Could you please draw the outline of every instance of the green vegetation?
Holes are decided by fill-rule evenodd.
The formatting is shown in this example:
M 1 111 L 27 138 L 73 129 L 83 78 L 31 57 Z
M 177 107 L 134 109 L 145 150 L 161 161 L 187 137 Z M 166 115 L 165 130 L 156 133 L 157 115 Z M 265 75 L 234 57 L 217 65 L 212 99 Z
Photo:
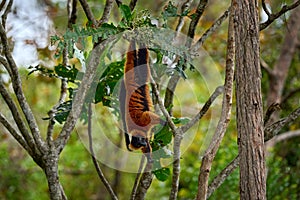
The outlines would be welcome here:
M 164 10 L 147 10 L 141 9 L 142 2 L 132 14 L 128 6 L 123 5 L 114 17 L 124 19 L 118 24 L 114 24 L 113 20 L 95 29 L 84 19 L 79 19 L 85 22 L 86 26 L 75 26 L 62 35 L 53 35 L 51 41 L 57 48 L 51 59 L 56 63 L 50 68 L 39 65 L 20 69 L 26 97 L 44 133 L 48 125 L 47 112 L 56 104 L 59 97 L 60 80 L 64 79 L 68 80 L 68 100 L 60 105 L 55 117 L 57 124 L 54 133 L 54 137 L 68 115 L 72 105 L 72 100 L 80 83 L 83 73 L 79 66 L 81 61 L 75 59 L 75 52 L 73 44 L 77 42 L 82 46 L 84 59 L 88 59 L 88 50 L 92 42 L 98 42 L 99 38 L 105 39 L 111 36 L 136 27 L 152 27 L 151 21 L 159 15 L 164 27 L 174 28 L 172 24 L 175 17 L 186 16 L 193 18 L 189 10 L 181 14 L 175 4 L 169 3 Z M 0 125 L 0 199 L 48 199 L 48 193 L 47 182 L 43 172 L 34 162 L 10 136 L 6 129 Z M 90 154 L 83 142 L 82 135 L 86 129 L 87 115 L 87 105 L 86 103 L 81 119 L 62 154 L 59 164 L 59 170 L 61 182 L 69 199 L 109 199 L 109 195 L 99 179 L 92 163 Z M 298 138 L 285 141 L 276 145 L 267 156 L 268 174 L 267 179 L 268 199 L 299 199 L 300 195 L 299 187 L 300 183 L 300 142 Z M 168 72 L 162 60 L 162 55 L 171 55 L 172 52 L 160 50 L 157 44 L 152 44 L 151 53 L 152 59 L 157 61 L 152 66 L 167 78 L 170 74 L 179 73 L 184 80 L 178 85 L 177 92 L 178 99 L 174 99 L 174 123 L 183 124 L 201 108 L 210 95 L 204 80 L 195 72 L 193 64 L 183 64 Z M 108 125 L 106 136 L 110 138 L 114 144 L 122 146 L 123 142 L 116 127 L 119 118 L 117 110 L 118 101 L 113 91 L 118 85 L 123 73 L 124 57 L 114 55 L 113 49 L 109 49 L 103 57 L 102 66 L 105 70 L 96 82 L 96 95 L 89 98 L 89 102 L 96 104 L 98 120 Z M 182 156 L 180 185 L 178 199 L 192 199 L 196 196 L 201 155 L 207 144 L 207 130 L 211 123 L 211 113 L 207 113 L 200 123 L 198 127 L 187 133 L 185 141 L 187 146 L 182 147 L 185 151 Z M 171 181 L 172 166 L 165 166 L 161 160 L 171 158 L 167 151 L 155 158 L 154 170 L 155 177 L 145 199 L 168 199 Z M 235 110 L 233 110 L 230 125 L 212 166 L 211 178 L 215 177 L 238 154 L 237 135 L 235 124 Z M 261 56 L 268 63 L 273 65 L 280 52 L 280 42 L 271 42 L 281 40 L 285 32 L 285 23 L 273 25 L 262 33 Z M 226 39 L 227 35 L 226 23 L 220 29 L 207 39 L 203 46 L 213 60 L 215 65 L 223 77 L 224 73 Z M 117 192 L 120 199 L 126 199 L 130 194 L 135 177 L 135 173 L 117 172 L 108 166 L 100 164 L 104 173 Z M 237 169 L 209 199 L 230 199 L 234 200 L 239 198 L 239 175 Z M 300 58 L 295 56 L 292 63 L 283 95 L 289 94 L 293 89 L 300 87 Z M 172 134 L 168 128 L 163 128 L 155 135 L 151 144 L 154 150 L 166 148 L 171 149 Z M 282 107 L 281 117 L 286 116 L 299 106 L 300 93 L 289 99 Z M 210 8 L 201 22 L 197 37 L 201 36 L 206 28 L 210 26 L 218 15 Z M 70 58 L 75 60 L 73 65 L 66 68 L 59 62 L 65 47 L 67 45 Z M 268 75 L 263 71 L 262 87 L 264 101 L 268 90 Z M 300 128 L 300 119 L 293 125 L 286 127 L 284 131 L 296 130 Z M 180 111 L 190 107 L 195 112 L 182 116 Z M 226 9 L 225 3 L 221 3 L 215 7 L 220 11 Z M 186 94 L 187 82 L 192 89 L 193 94 Z M 58 27 L 63 27 L 60 21 L 53 19 Z M 143 1 L 150 9 L 153 5 L 147 1 Z M 47 55 L 44 49 L 40 49 L 40 55 Z M 62 12 L 62 10 L 57 3 L 56 8 Z M 203 64 L 210 64 L 204 58 Z M 115 182 L 116 177 L 120 177 L 119 182 Z M 98 1 L 89 1 L 96 5 Z M 61 18 L 66 18 L 66 16 L 55 16 Z M 103 157 L 110 153 L 104 152 Z M 1 106 L 1 111 L 7 109 Z M 158 5 L 163 4 L 160 0 Z M 41 56 L 42 60 L 47 58 Z M 0 102 L 3 105 L 3 98 Z

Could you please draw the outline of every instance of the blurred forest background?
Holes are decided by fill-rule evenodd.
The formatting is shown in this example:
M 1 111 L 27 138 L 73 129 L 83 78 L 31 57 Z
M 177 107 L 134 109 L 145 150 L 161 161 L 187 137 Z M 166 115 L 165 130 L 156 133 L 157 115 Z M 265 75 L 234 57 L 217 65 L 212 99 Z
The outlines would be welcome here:
M 8 35 L 13 44 L 13 55 L 20 69 L 26 97 L 38 120 L 41 130 L 46 130 L 48 123 L 41 118 L 47 117 L 47 113 L 58 99 L 59 81 L 36 73 L 29 75 L 29 66 L 42 65 L 50 68 L 58 64 L 54 57 L 55 48 L 50 45 L 50 36 L 64 34 L 67 28 L 67 17 L 66 7 L 67 1 L 61 0 L 14 0 L 13 12 L 9 14 L 7 22 Z M 0 123 L 0 199 L 49 199 L 47 181 L 43 172 L 11 136 Z M 109 195 L 98 177 L 90 157 L 90 153 L 86 148 L 77 132 L 84 130 L 86 126 L 79 122 L 66 147 L 63 151 L 59 163 L 59 172 L 61 182 L 69 199 L 109 199 Z M 267 198 L 272 200 L 295 199 L 300 199 L 300 136 L 270 141 L 267 146 Z M 268 72 L 278 61 L 285 36 L 289 30 L 287 25 L 291 12 L 287 12 L 266 29 L 260 32 L 262 67 L 262 82 L 264 110 L 268 107 L 267 102 L 270 78 Z M 209 126 L 210 118 L 203 117 L 194 138 L 182 156 L 180 185 L 178 199 L 193 199 L 197 192 L 201 152 L 199 146 L 204 139 L 201 132 Z M 281 109 L 277 114 L 284 117 L 300 106 L 300 45 L 299 40 L 289 68 L 282 96 Z M 217 175 L 238 153 L 236 124 L 235 119 L 235 110 L 233 110 L 230 124 L 212 166 L 211 177 Z M 220 73 L 224 74 L 227 32 L 228 20 L 208 38 L 202 46 L 212 58 Z M 105 165 L 101 165 L 103 171 L 117 193 L 120 199 L 126 199 L 130 194 L 135 178 L 135 173 L 116 171 Z M 210 0 L 197 29 L 195 38 L 199 38 L 231 3 L 226 1 Z M 223 185 L 214 192 L 210 199 L 239 199 L 239 174 L 237 169 L 226 180 Z M 171 177 L 163 182 L 154 178 L 152 185 L 147 194 L 147 199 L 168 199 Z M 140 0 L 137 5 L 136 10 L 148 9 L 154 19 L 158 17 L 168 2 L 160 0 L 154 1 Z M 203 94 L 202 90 L 206 91 L 206 86 L 195 82 L 197 75 L 187 71 L 194 94 L 197 96 L 198 103 L 195 108 L 201 107 L 209 97 L 208 93 Z M 183 82 L 177 88 L 178 94 L 184 96 L 181 102 L 182 110 L 187 106 L 192 110 L 189 95 L 185 96 L 185 86 Z M 89 3 L 97 18 L 102 14 L 96 11 L 103 11 L 104 1 L 100 0 L 88 0 Z M 275 0 L 270 2 L 273 10 L 280 9 L 283 4 L 292 3 L 292 1 Z M 98 112 L 113 126 L 116 122 L 109 116 L 103 107 L 99 106 Z M 117 143 L 124 143 L 118 132 L 107 130 L 107 134 Z M 88 21 L 84 16 L 82 9 L 79 5 L 77 24 L 85 25 Z M 284 128 L 283 133 L 300 129 L 300 119 L 296 123 Z M 120 14 L 115 4 L 111 15 L 110 22 L 120 18 Z M 0 97 L 1 111 L 9 116 L 9 112 L 4 106 L 4 100 Z M 261 21 L 266 20 L 265 15 L 261 10 Z M 0 69 L 0 73 L 5 77 L 4 71 Z M 180 1 L 173 5 L 181 5 Z M 75 65 L 80 61 L 74 60 Z M 172 21 L 168 24 L 172 27 Z M 183 27 L 186 33 L 187 27 Z

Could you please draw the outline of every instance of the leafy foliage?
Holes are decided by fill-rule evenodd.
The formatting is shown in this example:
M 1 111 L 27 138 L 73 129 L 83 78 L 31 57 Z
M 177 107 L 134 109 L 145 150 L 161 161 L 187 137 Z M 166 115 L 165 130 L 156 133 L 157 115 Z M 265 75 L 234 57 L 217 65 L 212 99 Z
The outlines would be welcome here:
M 125 60 L 114 62 L 105 67 L 107 68 L 106 69 L 100 78 L 97 87 L 94 101 L 97 103 L 102 102 L 104 106 L 112 107 L 110 103 L 111 101 L 112 92 L 115 88 L 117 84 L 121 79 L 123 75 L 123 71 Z

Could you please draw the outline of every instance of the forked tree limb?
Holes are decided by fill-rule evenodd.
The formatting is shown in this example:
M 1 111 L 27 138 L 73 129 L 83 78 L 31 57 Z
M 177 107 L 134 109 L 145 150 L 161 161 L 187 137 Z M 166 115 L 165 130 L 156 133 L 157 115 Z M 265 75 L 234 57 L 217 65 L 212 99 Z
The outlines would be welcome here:
M 279 12 L 275 13 L 276 14 L 269 13 L 269 16 L 267 12 L 268 17 L 267 21 L 260 24 L 259 27 L 260 30 L 264 30 L 266 28 L 271 24 L 272 24 L 274 20 L 275 20 L 288 11 L 289 11 L 295 8 L 300 5 L 300 0 L 297 1 L 290 5 L 284 5 Z
M 214 135 L 209 146 L 205 152 L 201 162 L 200 171 L 198 179 L 198 190 L 196 200 L 206 200 L 208 191 L 208 180 L 213 160 L 214 160 L 215 156 L 227 129 L 230 119 L 232 104 L 233 88 L 234 76 L 235 54 L 235 40 L 234 23 L 235 7 L 234 5 L 235 1 L 233 0 L 232 3 L 229 20 L 228 33 L 227 45 L 226 66 L 225 78 L 224 89 L 224 93 L 223 98 L 221 115 Z
M 265 128 L 265 132 L 269 133 L 270 136 L 266 136 L 266 133 L 265 136 L 265 141 L 266 143 L 271 139 L 274 137 L 280 137 L 281 134 L 277 135 L 278 133 L 285 125 L 293 123 L 296 119 L 300 117 L 300 107 L 294 111 L 286 117 L 266 127 Z M 222 184 L 231 173 L 237 168 L 239 164 L 239 160 L 238 156 L 234 158 L 234 160 L 229 163 L 222 171 L 221 173 L 216 176 L 208 187 L 208 194 L 207 198 L 209 198 L 212 193 L 219 187 L 222 185 Z M 295 134 L 296 135 L 299 133 Z
M 35 143 L 38 150 L 41 151 L 46 151 L 47 147 L 44 141 L 42 140 L 39 128 L 38 127 L 36 120 L 30 107 L 27 101 L 24 93 L 22 87 L 22 83 L 20 75 L 18 71 L 18 68 L 11 54 L 5 29 L 4 30 L 3 24 L 0 24 L 0 32 L 1 42 L 3 46 L 3 49 L 6 60 L 8 64 L 9 71 L 11 72 L 10 76 L 12 80 L 12 85 L 17 98 L 17 101 L 21 108 L 29 127 Z

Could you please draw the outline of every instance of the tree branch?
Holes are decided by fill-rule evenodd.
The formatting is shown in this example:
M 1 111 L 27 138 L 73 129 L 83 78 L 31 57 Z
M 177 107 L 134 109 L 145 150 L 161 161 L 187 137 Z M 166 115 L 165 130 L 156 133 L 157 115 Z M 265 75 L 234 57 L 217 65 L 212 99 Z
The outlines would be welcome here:
M 7 6 L 6 7 L 6 8 L 2 16 L 2 23 L 3 27 L 6 27 L 6 24 L 7 16 L 11 9 L 13 2 L 13 0 L 10 0 Z M 5 3 L 7 1 L 4 1 L 4 5 Z
M 6 59 L 7 58 L 4 58 L 1 54 L 0 57 L 0 61 L 1 63 L 5 68 L 10 76 L 12 76 L 12 72 Z
M 1 112 L 0 113 L 0 123 L 4 124 L 3 125 L 9 132 L 18 142 L 30 155 L 33 155 L 33 153 L 31 149 L 26 142 L 22 136 L 23 135 L 20 135 L 17 131 L 9 122 Z
M 184 24 L 184 20 L 185 16 L 180 16 L 178 22 L 178 23 L 175 29 L 176 33 L 175 38 L 178 36 L 181 31 L 182 28 Z M 191 4 L 194 1 L 192 0 L 187 0 L 182 4 L 181 9 L 181 14 L 185 12 L 189 9 Z
M 130 200 L 135 200 L 139 183 L 141 179 L 141 173 L 142 175 L 141 171 L 142 172 L 145 161 L 145 156 L 143 155 L 141 159 L 139 167 L 138 172 L 136 175 L 135 181 L 132 189 Z
M 228 8 L 216 21 L 212 24 L 210 28 L 208 28 L 205 32 L 199 39 L 191 48 L 192 55 L 195 51 L 196 53 L 203 44 L 208 37 L 209 36 L 218 28 L 222 25 L 222 24 L 227 18 L 228 17 L 230 8 Z
M 260 64 L 261 68 L 265 70 L 269 76 L 273 76 L 273 71 L 265 61 L 261 58 L 260 59 Z
M 152 170 L 152 163 L 148 162 L 147 161 L 146 168 L 145 166 L 144 171 L 140 179 L 139 185 L 137 191 L 135 198 L 139 200 L 145 199 L 145 196 L 152 182 L 153 178 L 153 174 L 151 170 Z
M 300 137 L 300 130 L 296 130 L 294 131 L 290 131 L 283 133 L 280 134 L 275 136 L 271 139 L 267 141 L 265 145 L 266 145 L 267 148 L 274 146 L 278 143 L 283 141 L 288 140 L 295 137 Z
M 49 112 L 48 111 L 49 119 L 50 117 L 49 122 L 47 130 L 47 136 L 46 140 L 49 146 L 53 140 L 52 136 L 54 128 L 55 123 L 54 118 L 56 111 L 57 113 L 57 108 L 63 103 L 67 97 L 67 88 L 68 84 L 66 79 L 64 77 L 61 81 L 60 92 L 60 96 L 56 105 L 55 104 Z M 77 15 L 77 0 L 68 0 L 67 10 L 68 16 L 68 25 L 69 29 L 73 29 L 72 25 L 76 23 Z M 68 45 L 67 43 L 64 47 L 62 55 L 62 63 L 64 67 L 67 67 L 68 65 L 69 60 L 68 55 Z
M 88 2 L 87 4 L 87 0 L 79 0 L 82 7 L 88 20 L 93 23 L 93 25 L 97 26 L 96 25 L 98 24 L 90 8 Z
M 188 123 L 184 125 L 179 128 L 184 133 L 199 121 L 206 113 L 210 107 L 213 102 L 214 102 L 216 98 L 224 92 L 224 86 L 218 86 L 213 93 L 206 102 L 202 108 L 195 117 L 191 119 Z
M 270 138 L 276 137 L 281 138 L 279 137 L 281 136 L 276 134 L 286 125 L 291 123 L 297 119 L 300 115 L 300 106 L 299 108 L 292 112 L 291 114 L 284 118 L 272 124 L 267 127 L 265 127 L 265 144 L 268 144 L 268 141 L 272 139 Z M 232 172 L 238 167 L 239 163 L 239 155 L 223 169 L 222 172 L 215 177 L 208 188 L 208 194 L 207 198 L 217 189 Z M 292 133 L 296 135 L 299 133 Z M 287 136 L 283 136 L 281 137 L 285 137 Z
M 171 116 L 170 115 L 163 104 L 162 99 L 160 98 L 156 83 L 155 82 L 152 76 L 149 78 L 151 78 L 151 82 L 153 86 L 153 91 L 156 97 L 160 108 L 164 116 L 165 116 L 169 126 L 170 126 L 171 129 L 173 133 L 173 135 L 175 135 L 177 127 L 176 126 L 172 120 Z
M 76 23 L 77 15 L 77 0 L 68 0 L 67 8 L 68 18 L 68 28 L 71 29 L 72 29 L 72 25 Z
M 94 47 L 90 54 L 87 66 L 90 66 L 86 69 L 86 73 L 83 76 L 81 83 L 78 89 L 77 93 L 74 98 L 72 108 L 61 131 L 59 135 L 55 141 L 55 145 L 58 149 L 58 152 L 61 152 L 69 139 L 72 130 L 73 130 L 82 110 L 82 105 L 84 104 L 85 98 L 90 87 L 97 73 L 97 68 L 103 51 L 114 38 L 114 37 L 111 38 L 106 40 L 99 44 Z
M 285 104 L 286 101 L 294 95 L 300 92 L 300 88 L 295 88 L 297 89 L 294 89 L 284 96 L 283 97 L 280 104 L 282 105 Z
M 280 105 L 277 103 L 273 103 L 267 110 L 267 111 L 264 118 L 264 126 L 266 126 L 266 125 L 269 121 L 271 116 L 275 111 L 280 110 Z
M 47 147 L 41 137 L 41 136 L 37 123 L 33 114 L 28 104 L 22 89 L 22 85 L 20 76 L 18 70 L 18 68 L 10 52 L 5 30 L 2 24 L 0 24 L 0 35 L 6 59 L 11 71 L 11 76 L 13 88 L 17 98 L 19 104 L 24 114 L 34 139 L 35 143 L 40 151 L 44 151 L 48 148 Z
M 195 13 L 193 14 L 192 15 L 192 19 L 189 27 L 188 34 L 187 33 L 188 37 L 189 37 L 193 39 L 195 34 L 195 30 L 200 19 L 200 18 L 202 15 L 206 7 L 208 0 L 200 0 Z M 191 46 L 191 40 L 187 40 L 186 46 L 189 47 Z
M 234 22 L 235 10 L 234 1 L 232 1 L 231 5 L 231 11 L 229 21 L 228 30 L 227 49 L 226 64 L 226 68 L 224 88 L 224 92 L 222 106 L 221 116 L 219 121 L 214 135 L 209 146 L 206 151 L 202 159 L 198 181 L 198 187 L 197 200 L 206 200 L 207 196 L 208 184 L 208 180 L 212 164 L 218 149 L 227 129 L 230 119 L 232 103 L 233 89 L 234 76 L 235 54 L 235 39 Z
M 113 8 L 113 4 L 114 0 L 106 0 L 105 7 L 104 6 L 103 14 L 101 18 L 98 23 L 97 27 L 101 26 L 103 23 L 107 23 L 112 9 Z
M 129 4 L 130 10 L 133 11 L 135 7 L 138 0 L 131 0 Z
M 122 5 L 122 0 L 115 0 L 118 7 L 121 5 Z
M 112 188 L 107 180 L 104 175 L 99 165 L 95 156 L 94 150 L 93 147 L 92 129 L 92 110 L 91 103 L 89 103 L 88 110 L 88 133 L 89 145 L 89 149 L 91 154 L 92 160 L 97 172 L 98 176 L 104 185 L 106 189 L 107 189 L 110 195 L 113 200 L 117 200 L 118 199 Z
M 0 4 L 0 10 L 1 12 L 4 7 L 6 3 L 6 0 L 2 0 Z
M 239 163 L 239 156 L 236 156 L 221 172 L 217 175 L 209 185 L 207 191 L 207 200 L 215 190 L 221 186 L 221 185 L 232 172 L 238 167 Z
M 300 0 L 297 1 L 290 5 L 284 5 L 279 12 L 278 12 L 274 14 L 269 13 L 270 15 L 269 14 L 268 19 L 267 21 L 260 24 L 259 27 L 260 31 L 265 29 L 266 28 L 275 20 L 288 11 L 293 9 L 297 7 L 299 4 L 300 6 Z
M 18 109 L 16 105 L 8 92 L 4 86 L 1 76 L 0 77 L 0 91 L 1 95 L 9 108 L 15 121 L 21 134 L 32 151 L 36 153 L 39 153 L 37 149 L 36 148 L 34 140 L 31 136 L 28 130 L 21 117 L 21 114 Z
M 286 117 L 281 119 L 274 123 L 264 128 L 265 135 L 265 141 L 267 141 L 277 135 L 282 128 L 287 125 L 295 121 L 300 115 L 300 107 L 299 107 L 291 113 Z
M 262 0 L 262 6 L 264 11 L 267 15 L 269 19 L 271 16 L 271 12 L 270 14 L 269 10 L 266 5 L 265 0 Z

